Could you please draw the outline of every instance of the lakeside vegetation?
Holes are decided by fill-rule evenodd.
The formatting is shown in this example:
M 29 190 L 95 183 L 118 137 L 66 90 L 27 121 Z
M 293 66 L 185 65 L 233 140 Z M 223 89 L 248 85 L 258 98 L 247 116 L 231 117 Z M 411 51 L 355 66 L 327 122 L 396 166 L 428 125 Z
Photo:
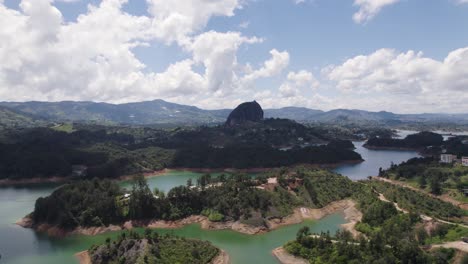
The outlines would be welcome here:
M 248 124 L 244 126 L 226 127 L 208 127 L 165 129 L 121 127 L 108 127 L 77 125 L 71 126 L 58 126 L 52 129 L 42 128 L 2 131 L 0 138 L 0 178 L 15 179 L 76 176 L 91 178 L 116 178 L 120 176 L 149 172 L 166 168 L 182 167 L 187 168 L 265 168 L 287 166 L 303 163 L 314 164 L 333 164 L 348 161 L 359 161 L 363 158 L 353 150 L 351 141 L 336 145 L 336 138 L 321 136 L 313 129 L 290 120 L 268 119 L 260 123 Z M 75 176 L 75 167 L 85 167 L 83 172 Z
M 178 220 L 191 215 L 203 215 L 213 222 L 237 221 L 251 226 L 267 227 L 267 221 L 273 218 L 281 218 L 291 214 L 293 209 L 300 206 L 316 208 L 320 208 L 334 201 L 345 199 L 356 200 L 358 208 L 363 214 L 362 221 L 356 225 L 356 229 L 364 235 L 360 238 L 354 238 L 346 232 L 340 232 L 334 237 L 324 233 L 319 237 L 310 237 L 307 230 L 302 230 L 296 240 L 285 245 L 285 249 L 290 253 L 309 260 L 313 263 L 380 263 L 450 263 L 456 251 L 443 249 L 427 252 L 421 247 L 430 244 L 459 240 L 468 233 L 466 229 L 457 226 L 437 223 L 430 229 L 426 228 L 427 222 L 423 221 L 419 214 L 425 214 L 437 217 L 449 216 L 453 219 L 463 216 L 464 212 L 460 209 L 426 195 L 378 181 L 366 181 L 354 182 L 346 177 L 324 170 L 300 166 L 298 167 L 276 169 L 254 179 L 241 174 L 215 177 L 207 174 L 194 181 L 189 180 L 185 186 L 175 187 L 166 194 L 157 189 L 150 190 L 143 177 L 134 179 L 131 190 L 125 190 L 109 180 L 98 180 L 77 182 L 58 189 L 51 196 L 39 199 L 32 214 L 35 224 L 47 223 L 67 229 L 72 229 L 79 226 L 86 227 L 103 226 L 111 223 L 120 224 L 128 220 Z M 398 211 L 392 203 L 379 200 L 377 192 L 383 193 L 386 198 L 397 203 L 401 207 L 408 210 L 409 214 Z M 101 209 L 101 203 L 114 203 L 108 207 L 115 208 L 116 213 L 113 219 L 106 218 L 109 214 Z M 278 183 L 270 190 L 257 188 L 268 184 L 268 177 L 276 177 Z M 78 201 L 92 201 L 86 209 Z M 103 188 L 115 190 L 111 192 L 102 192 Z
M 468 234 L 468 229 L 461 226 L 446 224 L 435 221 L 428 221 L 421 218 L 421 214 L 443 219 L 449 218 L 450 221 L 462 221 L 465 211 L 451 204 L 437 199 L 425 194 L 384 182 L 367 180 L 358 182 L 352 182 L 350 186 L 341 186 L 341 190 L 350 190 L 352 199 L 358 202 L 358 208 L 363 214 L 362 220 L 356 224 L 356 228 L 362 235 L 355 237 L 346 231 L 340 231 L 333 237 L 327 233 L 312 235 L 306 227 L 298 231 L 296 240 L 290 242 L 283 246 L 288 253 L 305 259 L 311 263 L 452 263 L 456 254 L 455 249 L 433 249 L 428 252 L 424 246 L 451 241 L 459 241 Z M 383 194 L 390 202 L 379 200 L 378 193 Z M 401 212 L 394 206 L 394 202 L 408 212 Z
M 432 158 L 415 158 L 394 166 L 386 170 L 380 172 L 380 176 L 386 178 L 403 182 L 411 186 L 436 195 L 445 195 L 461 202 L 468 202 L 468 198 L 464 194 L 464 189 L 468 188 L 468 168 L 458 164 L 443 164 Z
M 133 182 L 132 189 L 128 191 L 123 190 L 115 183 L 105 180 L 82 181 L 73 183 L 60 188 L 48 197 L 38 199 L 32 217 L 35 224 L 46 223 L 66 229 L 70 229 L 80 226 L 88 227 L 122 223 L 127 220 L 178 220 L 193 215 L 206 214 L 212 221 L 241 220 L 263 226 L 265 217 L 281 217 L 292 213 L 292 207 L 299 202 L 285 190 L 280 187 L 271 192 L 255 188 L 255 181 L 244 175 L 221 176 L 217 178 L 212 178 L 208 175 L 204 175 L 193 186 L 190 180 L 186 186 L 175 187 L 166 194 L 158 190 L 151 191 L 143 177 L 139 177 Z M 114 191 L 104 191 L 103 188 L 107 188 Z
M 53 192 L 50 196 L 38 199 L 33 212 L 31 216 L 35 225 L 45 223 L 65 229 L 72 229 L 78 227 L 105 226 L 111 224 L 121 224 L 128 220 L 179 220 L 192 215 L 206 215 L 212 222 L 233 220 L 253 226 L 266 227 L 266 221 L 273 218 L 282 218 L 293 213 L 293 209 L 299 206 L 305 206 L 315 208 L 320 208 L 334 201 L 340 200 L 351 197 L 359 184 L 353 182 L 346 177 L 322 170 L 303 167 L 298 167 L 294 169 L 278 169 L 256 179 L 241 174 L 213 176 L 206 174 L 195 181 L 189 180 L 185 186 L 179 186 L 172 189 L 166 194 L 158 190 L 150 190 L 144 178 L 139 176 L 134 180 L 130 190 L 124 190 L 114 182 L 107 180 L 80 181 L 65 185 Z M 278 183 L 268 190 L 260 187 L 271 176 L 277 176 Z
M 296 240 L 289 242 L 283 246 L 288 253 L 304 259 L 311 263 L 413 263 L 451 263 L 457 252 L 453 249 L 440 249 L 428 251 L 423 250 L 421 246 L 435 242 L 460 240 L 466 230 L 453 230 L 458 227 L 442 225 L 428 232 L 424 228 L 420 216 L 412 212 L 406 214 L 399 212 L 392 203 L 385 202 L 378 199 L 367 181 L 360 186 L 362 190 L 353 197 L 359 202 L 359 208 L 363 215 L 362 221 L 356 225 L 356 229 L 363 234 L 356 238 L 346 231 L 338 231 L 334 237 L 327 233 L 312 235 L 307 227 L 302 228 L 297 234 Z M 440 210 L 440 207 L 433 210 Z
M 364 223 L 372 224 L 372 220 L 366 220 L 367 215 L 384 219 L 388 218 L 394 214 L 393 207 L 379 200 L 376 191 L 383 194 L 386 198 L 399 204 L 399 206 L 411 212 L 435 217 L 460 221 L 466 212 L 457 207 L 432 197 L 384 182 L 376 181 L 353 182 L 349 178 L 321 169 L 300 166 L 292 168 L 275 169 L 254 179 L 244 174 L 222 175 L 216 177 L 206 174 L 195 180 L 189 180 L 185 186 L 178 186 L 165 193 L 158 190 L 150 190 L 144 178 L 140 176 L 133 180 L 131 189 L 125 190 L 114 182 L 107 180 L 80 181 L 63 186 L 47 197 L 38 199 L 32 216 L 35 223 L 46 223 L 64 228 L 73 228 L 79 226 L 98 226 L 119 223 L 129 220 L 177 220 L 193 215 L 204 215 L 213 221 L 237 220 L 257 226 L 265 226 L 265 221 L 272 218 L 281 218 L 291 214 L 294 208 L 301 206 L 313 208 L 321 208 L 335 201 L 351 198 L 358 202 L 359 209 L 364 213 Z M 272 176 L 278 182 L 269 186 L 266 180 Z
M 319 234 L 318 236 L 310 236 L 310 232 L 307 228 L 303 228 L 298 232 L 296 240 L 287 243 L 284 247 L 287 252 L 293 255 L 304 259 L 311 263 L 336 264 L 360 263 L 405 264 L 419 263 L 438 264 L 452 263 L 457 250 L 443 248 L 427 252 L 423 251 L 414 240 L 409 237 L 403 238 L 396 236 L 385 237 L 379 233 L 367 239 L 363 237 L 356 240 L 352 238 L 351 234 L 345 231 L 339 232 L 333 237 L 326 233 Z M 394 232 L 399 230 L 384 227 L 386 230 Z
M 383 194 L 387 199 L 396 203 L 402 208 L 411 212 L 422 214 L 443 219 L 450 219 L 458 221 L 461 221 L 461 217 L 465 216 L 467 212 L 452 204 L 413 190 L 395 185 L 390 183 L 379 181 L 371 181 L 370 184 L 376 191 Z
M 158 233 L 154 232 L 150 229 L 146 229 L 143 235 L 135 232 L 123 233 L 114 241 L 107 239 L 105 243 L 101 245 L 94 245 L 88 250 L 92 264 L 166 264 L 183 263 L 204 264 L 211 263 L 214 258 L 220 253 L 220 250 L 213 246 L 210 242 L 192 239 L 188 239 L 175 236 L 167 235 L 160 236 Z
M 91 181 L 83 181 L 65 185 L 53 192 L 50 196 L 38 198 L 36 201 L 34 211 L 31 216 L 34 223 L 45 223 L 67 229 L 79 226 L 104 226 L 121 221 L 123 218 L 123 213 L 122 208 L 119 208 L 118 198 L 125 194 L 118 184 L 109 180 L 96 180 Z

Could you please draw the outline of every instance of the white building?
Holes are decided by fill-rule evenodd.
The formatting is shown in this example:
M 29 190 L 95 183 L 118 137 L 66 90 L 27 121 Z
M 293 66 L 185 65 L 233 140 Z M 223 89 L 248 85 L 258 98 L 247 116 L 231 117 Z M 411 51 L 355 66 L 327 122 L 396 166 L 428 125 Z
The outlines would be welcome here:
M 464 166 L 468 166 L 468 157 L 462 157 L 462 165 Z
M 443 163 L 453 163 L 457 158 L 457 156 L 456 155 L 448 154 L 441 154 L 440 158 L 440 162 Z

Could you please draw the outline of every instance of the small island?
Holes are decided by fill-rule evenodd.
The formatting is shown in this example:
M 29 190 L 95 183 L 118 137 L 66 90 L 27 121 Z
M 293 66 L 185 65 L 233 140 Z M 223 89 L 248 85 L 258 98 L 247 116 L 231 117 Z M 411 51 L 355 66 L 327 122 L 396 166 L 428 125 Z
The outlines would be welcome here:
M 431 132 L 424 131 L 418 133 L 409 135 L 402 139 L 398 139 L 390 137 L 373 137 L 368 140 L 364 146 L 371 149 L 383 149 L 406 150 L 415 150 L 423 152 L 429 147 L 433 148 L 436 147 L 440 147 L 444 143 L 443 136 L 439 134 Z
M 89 250 L 78 253 L 75 255 L 81 264 L 139 264 L 137 263 L 154 264 L 190 263 L 197 264 L 229 264 L 229 256 L 223 251 L 213 246 L 211 243 L 194 239 L 189 239 L 168 235 L 161 236 L 150 229 L 146 229 L 143 235 L 135 232 L 123 233 L 114 241 L 108 238 L 104 244 L 92 246 Z
M 173 188 L 167 194 L 156 189 L 151 192 L 144 177 L 134 178 L 132 190 L 125 190 L 113 181 L 96 179 L 89 181 L 81 181 L 65 185 L 53 192 L 50 196 L 37 199 L 33 212 L 17 224 L 57 236 L 76 234 L 92 235 L 105 232 L 129 229 L 133 227 L 168 228 L 176 228 L 187 224 L 198 223 L 205 229 L 229 229 L 248 234 L 259 234 L 286 225 L 299 223 L 306 219 L 318 220 L 327 215 L 342 211 L 351 224 L 347 227 L 351 231 L 360 219 L 360 214 L 351 198 L 360 186 L 346 177 L 327 171 L 311 167 L 299 167 L 276 169 L 254 179 L 244 174 L 221 175 L 215 178 L 208 174 L 201 176 L 195 183 L 189 180 L 186 185 Z

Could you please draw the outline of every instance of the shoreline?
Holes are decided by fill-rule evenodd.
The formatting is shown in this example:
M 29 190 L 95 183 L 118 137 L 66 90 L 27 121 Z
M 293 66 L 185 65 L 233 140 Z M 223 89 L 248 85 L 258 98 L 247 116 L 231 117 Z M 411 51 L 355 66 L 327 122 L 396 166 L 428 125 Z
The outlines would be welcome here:
M 281 168 L 280 167 L 266 168 L 247 168 L 243 169 L 231 168 L 190 168 L 182 167 L 180 168 L 167 168 L 160 170 L 129 175 L 123 175 L 116 178 L 107 178 L 111 180 L 124 181 L 130 180 L 134 177 L 142 174 L 146 178 L 150 178 L 164 175 L 168 173 L 180 171 L 184 172 L 207 173 L 261 173 Z M 0 179 L 0 187 L 9 187 L 21 185 L 31 185 L 47 183 L 64 183 L 75 180 L 79 180 L 81 178 L 67 177 L 62 177 L 54 176 L 56 177 L 45 178 L 35 177 L 37 178 L 14 179 Z M 287 167 L 302 166 L 306 166 L 318 168 L 327 168 L 332 169 L 340 166 L 356 164 L 366 161 L 362 159 L 360 160 L 351 160 L 334 163 L 314 164 L 298 164 L 289 166 Z
M 79 264 L 92 264 L 90 255 L 89 254 L 88 250 L 84 250 L 86 251 L 77 252 L 79 253 L 74 254 L 74 256 L 78 261 Z
M 246 168 L 242 169 L 236 168 L 195 168 L 180 167 L 176 168 L 168 168 L 164 169 L 165 173 L 175 172 L 179 171 L 201 173 L 259 173 L 266 172 L 277 169 L 279 169 L 282 167 L 275 167 L 263 168 L 259 167 L 255 168 Z M 304 166 L 314 168 L 334 168 L 340 166 L 356 164 L 361 163 L 365 161 L 363 158 L 359 160 L 348 160 L 340 162 L 334 163 L 325 163 L 321 164 L 317 163 L 312 164 L 310 163 L 301 163 L 283 167 L 289 167 Z M 154 173 L 160 172 L 159 170 Z M 151 175 L 147 176 L 151 178 Z
M 72 178 L 70 177 L 57 177 L 43 178 L 35 177 L 37 178 L 16 179 L 0 179 L 0 187 L 13 187 L 21 185 L 32 185 L 46 183 L 63 183 L 72 180 Z
M 14 179 L 0 179 L 0 187 L 8 187 L 22 185 L 31 185 L 47 183 L 64 183 L 75 180 L 79 180 L 81 178 L 71 177 L 62 177 L 54 176 L 56 177 L 44 178 L 35 177 L 37 178 Z M 171 169 L 163 169 L 161 170 L 141 173 L 145 178 L 149 178 L 163 175 L 171 171 Z M 140 174 L 135 174 L 131 175 L 126 175 L 120 176 L 116 178 L 108 178 L 109 180 L 113 180 L 122 181 L 129 180 Z
M 139 227 L 144 228 L 174 229 L 181 228 L 187 225 L 194 224 L 199 224 L 202 230 L 230 230 L 244 234 L 251 235 L 263 234 L 277 229 L 281 227 L 301 223 L 305 220 L 319 220 L 331 214 L 342 212 L 347 223 L 341 225 L 342 228 L 351 232 L 356 237 L 359 233 L 354 227 L 362 218 L 362 214 L 356 207 L 356 203 L 349 199 L 347 199 L 333 202 L 322 208 L 317 209 L 304 207 L 296 208 L 292 214 L 283 218 L 270 219 L 266 220 L 266 226 L 253 226 L 244 224 L 239 221 L 215 222 L 209 221 L 207 217 L 198 215 L 194 215 L 180 220 L 172 221 L 159 220 L 139 221 L 128 221 L 120 225 L 110 225 L 106 227 L 78 227 L 69 231 L 58 227 L 45 224 L 34 225 L 29 215 L 17 221 L 16 224 L 24 228 L 31 228 L 38 232 L 46 233 L 47 235 L 55 237 L 61 237 L 73 235 L 96 235 L 110 232 L 128 230 Z
M 277 248 L 276 248 L 272 251 L 272 255 L 282 264 L 309 264 L 309 263 L 306 259 L 300 258 L 288 253 L 282 246 Z M 87 264 L 89 264 L 84 262 L 82 263 L 80 262 L 80 264 Z
M 421 148 L 396 147 L 386 146 L 373 146 L 365 144 L 362 146 L 367 149 L 374 150 L 386 150 L 403 151 L 411 151 L 418 152 L 420 155 L 421 153 Z
M 365 144 L 363 147 L 370 150 L 380 151 L 379 150 L 385 151 L 384 150 L 388 151 L 392 151 L 411 152 L 415 152 L 421 157 L 430 157 L 433 155 L 429 153 L 427 153 L 425 148 L 414 148 L 394 147 L 384 147 L 370 146 Z

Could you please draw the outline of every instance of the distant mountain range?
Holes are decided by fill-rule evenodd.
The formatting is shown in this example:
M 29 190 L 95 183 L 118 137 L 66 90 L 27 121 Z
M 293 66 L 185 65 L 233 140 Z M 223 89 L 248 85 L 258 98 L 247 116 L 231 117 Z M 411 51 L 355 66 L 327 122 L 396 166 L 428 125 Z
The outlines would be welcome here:
M 88 102 L 74 102 L 70 101 L 58 102 L 0 102 L 0 126 L 17 125 L 21 123 L 33 125 L 39 122 L 64 122 L 68 121 L 79 122 L 94 122 L 104 124 L 130 124 L 139 125 L 162 124 L 207 124 L 224 123 L 232 109 L 206 110 L 197 107 L 172 103 L 161 100 L 143 102 L 122 104 L 115 104 Z M 396 114 L 389 112 L 373 112 L 361 110 L 352 110 L 340 109 L 328 111 L 323 111 L 300 107 L 286 107 L 278 109 L 264 109 L 265 117 L 285 118 L 303 122 L 342 123 L 371 123 L 396 124 L 416 122 L 420 123 L 441 122 L 468 124 L 468 114 Z

